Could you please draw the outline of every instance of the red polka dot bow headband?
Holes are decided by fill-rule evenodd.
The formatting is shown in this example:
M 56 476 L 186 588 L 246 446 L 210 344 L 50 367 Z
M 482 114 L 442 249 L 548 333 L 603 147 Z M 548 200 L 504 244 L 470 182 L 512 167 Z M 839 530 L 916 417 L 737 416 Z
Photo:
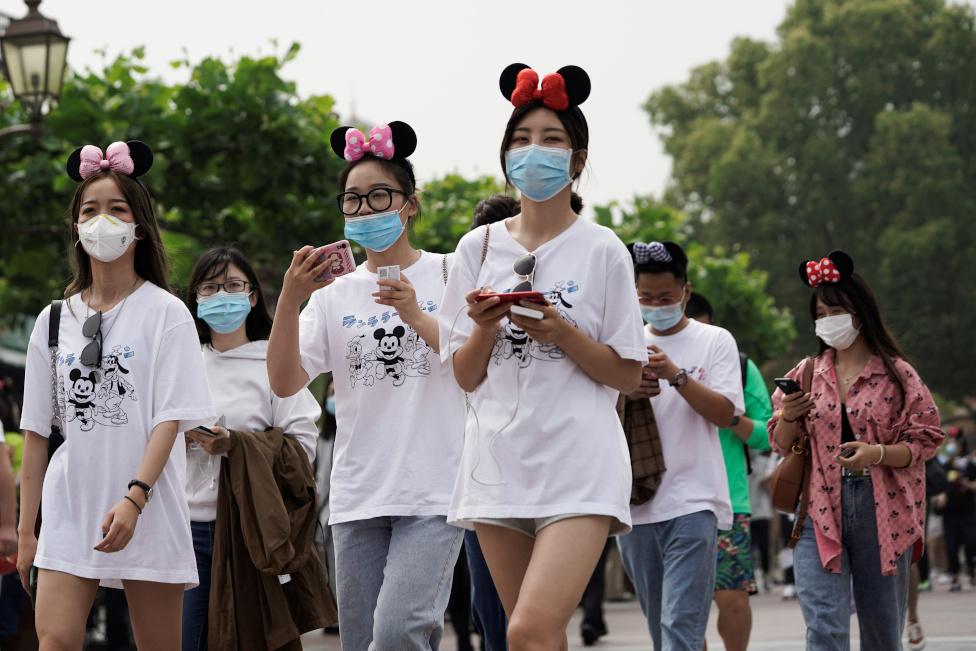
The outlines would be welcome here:
M 415 132 L 407 123 L 397 121 L 378 125 L 370 129 L 368 137 L 356 128 L 347 126 L 341 127 L 333 131 L 330 138 L 330 143 L 336 155 L 350 162 L 358 161 L 365 156 L 386 160 L 391 160 L 395 158 L 404 159 L 411 155 L 416 149 L 417 139 Z
M 810 260 L 800 263 L 799 272 L 802 281 L 811 288 L 815 288 L 823 284 L 836 284 L 850 277 L 854 270 L 853 260 L 847 253 L 837 250 L 818 261 Z
M 499 80 L 501 94 L 517 108 L 536 102 L 555 111 L 564 111 L 583 103 L 590 94 L 591 87 L 590 80 L 586 72 L 577 66 L 566 66 L 543 77 L 540 85 L 538 73 L 525 64 L 513 63 L 504 69 Z

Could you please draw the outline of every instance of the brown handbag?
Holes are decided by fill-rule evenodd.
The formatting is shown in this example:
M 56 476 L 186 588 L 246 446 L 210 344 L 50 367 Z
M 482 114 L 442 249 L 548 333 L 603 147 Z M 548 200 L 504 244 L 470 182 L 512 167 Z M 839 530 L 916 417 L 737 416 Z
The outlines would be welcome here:
M 799 539 L 807 513 L 809 501 L 809 479 L 812 465 L 809 436 L 804 422 L 800 422 L 800 436 L 792 445 L 791 451 L 777 466 L 770 478 L 770 493 L 773 506 L 779 511 L 789 514 L 797 513 L 794 528 L 788 547 L 793 549 Z M 812 386 L 814 363 L 813 358 L 807 358 L 804 365 L 801 387 L 804 393 L 809 393 Z

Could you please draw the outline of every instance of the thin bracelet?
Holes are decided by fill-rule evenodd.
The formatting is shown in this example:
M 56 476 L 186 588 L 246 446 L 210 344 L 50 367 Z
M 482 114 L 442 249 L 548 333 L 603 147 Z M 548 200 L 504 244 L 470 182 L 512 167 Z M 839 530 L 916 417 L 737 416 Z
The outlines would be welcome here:
M 139 514 L 140 516 L 142 513 L 142 509 L 139 505 L 134 499 L 127 495 L 124 495 L 123 498 L 129 501 L 136 507 Z
M 871 465 L 879 465 L 883 464 L 886 458 L 886 446 L 883 444 L 879 444 L 881 451 L 881 456 L 878 461 L 877 461 Z
M 781 419 L 788 423 L 796 423 L 798 419 L 789 419 L 784 416 L 782 416 Z

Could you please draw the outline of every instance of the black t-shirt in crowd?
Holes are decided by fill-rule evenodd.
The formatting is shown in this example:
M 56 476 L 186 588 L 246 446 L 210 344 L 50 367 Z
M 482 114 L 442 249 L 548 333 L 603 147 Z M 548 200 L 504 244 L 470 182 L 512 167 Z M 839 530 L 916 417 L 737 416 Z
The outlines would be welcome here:
M 952 461 L 946 468 L 947 474 L 955 470 L 958 474 L 947 493 L 948 499 L 944 513 L 955 516 L 976 514 L 976 493 L 964 485 L 963 480 L 976 481 L 976 465 L 968 456 L 965 460 L 965 467 L 960 467 L 962 463 L 957 464 L 957 460 Z

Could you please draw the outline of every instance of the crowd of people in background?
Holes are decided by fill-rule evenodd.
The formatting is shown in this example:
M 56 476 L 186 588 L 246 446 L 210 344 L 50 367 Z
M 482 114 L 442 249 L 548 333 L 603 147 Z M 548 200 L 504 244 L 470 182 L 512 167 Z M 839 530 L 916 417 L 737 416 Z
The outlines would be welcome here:
M 603 610 L 608 576 L 622 567 L 657 650 L 703 650 L 712 602 L 726 650 L 747 649 L 753 620 L 749 597 L 780 584 L 783 598 L 799 600 L 810 650 L 849 649 L 852 601 L 864 649 L 896 649 L 906 634 L 913 650 L 925 645 L 916 599 L 935 582 L 936 551 L 951 592 L 976 587 L 976 459 L 961 429 L 944 430 L 930 393 L 887 328 L 868 281 L 842 250 L 800 264 L 797 291 L 808 293 L 813 354 L 779 375 L 774 389 L 691 281 L 692 262 L 677 242 L 621 242 L 611 230 L 584 219 L 574 186 L 586 165 L 590 132 L 580 106 L 591 93 L 587 73 L 571 65 L 543 78 L 520 63 L 501 73 L 500 90 L 514 108 L 501 136 L 501 170 L 522 197 L 486 196 L 453 254 L 437 254 L 413 247 L 410 228 L 423 214 L 412 162 L 418 135 L 403 121 L 332 133 L 331 148 L 345 161 L 337 201 L 348 241 L 294 250 L 273 315 L 248 253 L 220 244 L 198 258 L 181 297 L 171 292 L 166 256 L 151 196 L 139 178 L 152 168 L 152 149 L 137 141 L 76 150 L 66 168 L 77 185 L 69 209 L 75 274 L 63 298 L 42 309 L 31 335 L 22 392 L 5 379 L 0 404 L 7 454 L 0 454 L 0 554 L 8 559 L 0 596 L 0 645 L 33 638 L 42 649 L 79 648 L 95 640 L 112 649 L 296 649 L 304 632 L 323 629 L 352 651 L 439 648 L 447 611 L 463 651 L 477 630 L 483 650 L 566 649 L 570 617 L 582 605 L 581 640 L 590 646 L 609 633 Z M 808 444 L 808 497 L 792 514 L 773 511 L 771 498 L 778 461 Z M 320 397 L 309 389 L 320 375 L 327 378 Z M 924 552 L 937 523 L 942 542 Z M 366 252 L 357 266 L 349 240 Z

